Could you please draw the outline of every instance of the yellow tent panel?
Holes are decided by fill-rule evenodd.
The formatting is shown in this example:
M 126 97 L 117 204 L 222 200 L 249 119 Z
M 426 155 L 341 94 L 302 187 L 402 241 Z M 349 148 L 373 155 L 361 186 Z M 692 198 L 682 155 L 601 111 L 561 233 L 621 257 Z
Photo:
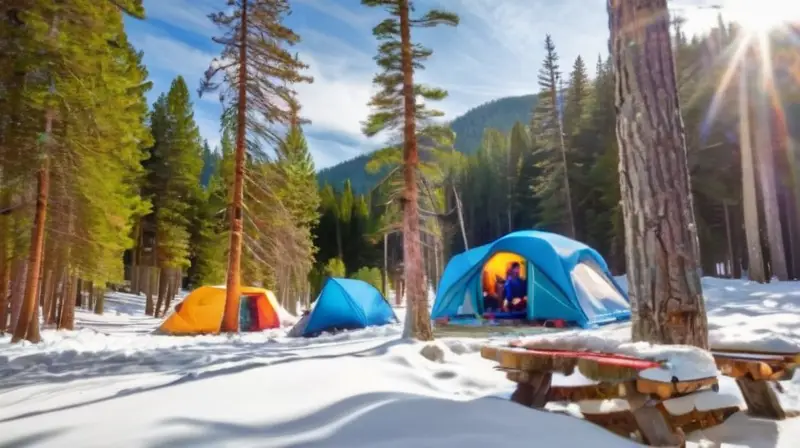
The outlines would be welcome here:
M 219 333 L 225 305 L 225 298 L 226 288 L 222 286 L 203 286 L 194 290 L 180 303 L 176 306 L 175 310 L 162 324 L 159 328 L 160 332 L 176 335 L 209 334 Z M 276 328 L 280 326 L 280 321 L 278 313 L 279 306 L 273 292 L 262 288 L 241 286 L 241 295 L 255 302 L 252 309 L 256 310 L 253 316 L 255 322 L 253 330 L 260 330 L 268 328 Z
M 509 269 L 512 263 L 516 262 L 520 264 L 523 268 L 520 273 L 521 278 L 525 278 L 526 274 L 525 263 L 525 259 L 516 254 L 505 252 L 499 252 L 489 259 L 486 263 L 484 267 L 482 279 L 483 291 L 489 293 L 494 293 L 496 288 L 498 278 L 505 280 Z

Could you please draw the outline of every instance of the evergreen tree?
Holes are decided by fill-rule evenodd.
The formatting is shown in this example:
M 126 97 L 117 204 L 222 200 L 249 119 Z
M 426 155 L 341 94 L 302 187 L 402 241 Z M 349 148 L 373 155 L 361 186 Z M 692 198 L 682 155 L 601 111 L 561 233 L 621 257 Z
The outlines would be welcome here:
M 362 0 L 362 4 L 371 7 L 385 7 L 391 16 L 373 28 L 373 35 L 381 42 L 376 60 L 382 72 L 374 77 L 374 84 L 380 89 L 370 102 L 373 111 L 364 126 L 364 133 L 370 137 L 385 131 L 403 130 L 404 164 L 403 168 L 405 189 L 403 196 L 404 223 L 403 228 L 404 263 L 411 313 L 407 323 L 405 336 L 430 341 L 433 337 L 431 328 L 422 268 L 422 253 L 420 239 L 420 221 L 416 172 L 419 161 L 416 130 L 417 122 L 440 116 L 441 112 L 429 109 L 417 103 L 417 95 L 427 102 L 443 99 L 447 94 L 444 90 L 414 84 L 414 72 L 434 52 L 411 41 L 411 28 L 416 27 L 434 27 L 438 25 L 457 25 L 460 19 L 454 14 L 439 10 L 432 10 L 418 18 L 411 18 L 413 7 L 410 0 Z
M 205 188 L 208 188 L 211 178 L 215 173 L 217 169 L 217 165 L 219 164 L 219 155 L 210 148 L 207 140 L 205 140 L 203 144 L 202 158 L 203 162 L 200 180 L 201 186 Z
M 278 146 L 276 166 L 281 181 L 279 198 L 293 218 L 293 225 L 298 231 L 296 245 L 306 257 L 293 259 L 293 268 L 284 273 L 284 283 L 280 291 L 284 302 L 292 300 L 300 295 L 308 279 L 313 263 L 313 256 L 316 252 L 311 232 L 319 220 L 320 198 L 314 164 L 301 128 L 299 116 L 300 105 L 295 100 L 291 104 L 293 115 L 288 133 L 283 142 Z M 289 308 L 293 309 L 296 304 L 292 303 Z
M 4 81 L 15 87 L 10 115 L 15 131 L 6 137 L 3 145 L 13 144 L 26 149 L 12 155 L 15 160 L 3 169 L 3 177 L 24 179 L 26 187 L 6 191 L 12 200 L 30 186 L 29 179 L 36 178 L 36 202 L 27 245 L 24 233 L 17 234 L 11 256 L 23 267 L 15 284 L 25 285 L 12 294 L 13 341 L 26 340 L 39 341 L 38 299 L 46 291 L 42 286 L 51 271 L 66 272 L 66 278 L 73 278 L 78 264 L 90 279 L 121 277 L 121 249 L 129 243 L 130 218 L 141 206 L 129 181 L 135 177 L 140 155 L 139 142 L 144 138 L 139 114 L 144 72 L 140 70 L 136 56 L 125 39 L 120 10 L 142 17 L 141 2 L 129 0 L 111 3 L 37 2 L 24 6 L 11 4 L 3 17 L 13 23 L 9 37 L 11 52 L 2 52 L 14 69 Z M 69 301 L 61 288 L 67 328 L 71 326 Z M 45 312 L 54 309 L 52 297 L 46 297 Z M 21 224 L 26 218 L 14 216 L 15 225 Z M 95 310 L 102 313 L 102 300 Z M 64 201 L 51 202 L 54 195 Z M 57 238 L 50 236 L 56 231 L 62 234 Z M 28 254 L 26 263 L 22 255 L 26 250 Z M 25 85 L 15 84 L 24 79 Z
M 291 103 L 295 96 L 291 88 L 292 84 L 313 81 L 301 73 L 307 67 L 285 48 L 296 44 L 301 38 L 282 23 L 291 10 L 288 0 L 234 0 L 229 2 L 229 12 L 219 12 L 212 15 L 211 20 L 225 30 L 225 35 L 214 40 L 223 46 L 221 60 L 215 61 L 208 71 L 200 90 L 206 92 L 217 90 L 224 83 L 225 89 L 220 97 L 226 102 L 226 114 L 236 118 L 236 145 L 230 216 L 230 242 L 226 286 L 226 302 L 222 330 L 228 332 L 238 331 L 239 296 L 244 225 L 245 158 L 249 148 L 252 157 L 262 156 L 260 141 L 275 144 L 283 138 L 276 130 L 264 124 L 287 124 L 293 119 Z M 272 243 L 278 242 L 279 234 L 264 236 Z M 223 77 L 222 84 L 212 81 L 219 74 Z M 265 179 L 254 172 L 248 179 Z M 277 226 L 264 226 L 266 231 Z
M 531 132 L 536 136 L 536 149 L 540 175 L 532 187 L 539 200 L 539 225 L 571 236 L 575 236 L 575 224 L 569 178 L 569 159 L 563 133 L 559 81 L 561 76 L 558 63 L 558 56 L 551 38 L 548 34 L 545 39 L 545 58 L 538 77 L 540 91 L 537 105 L 532 117 Z
M 153 204 L 157 243 L 156 248 L 158 265 L 163 268 L 184 268 L 188 266 L 189 258 L 189 230 L 192 207 L 192 199 L 199 196 L 199 185 L 202 168 L 202 145 L 198 128 L 194 120 L 188 89 L 182 77 L 178 77 L 173 81 L 169 91 L 163 101 L 158 107 L 164 107 L 167 128 L 162 140 L 156 139 L 153 152 L 160 165 L 151 167 L 151 200 Z
M 516 122 L 511 131 L 509 141 L 510 153 L 519 154 L 519 169 L 514 187 L 513 201 L 514 217 L 514 229 L 530 229 L 536 225 L 538 205 L 537 197 L 531 191 L 530 186 L 533 185 L 539 174 L 538 165 L 536 161 L 532 143 L 526 126 L 522 123 Z

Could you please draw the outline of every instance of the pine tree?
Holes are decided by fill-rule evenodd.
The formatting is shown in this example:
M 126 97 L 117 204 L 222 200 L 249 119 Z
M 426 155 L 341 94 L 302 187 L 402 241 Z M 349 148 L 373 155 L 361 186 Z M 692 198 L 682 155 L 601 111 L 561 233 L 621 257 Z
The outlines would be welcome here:
M 15 327 L 13 341 L 24 339 L 38 342 L 38 300 L 43 284 L 42 272 L 50 272 L 57 258 L 44 259 L 46 250 L 52 257 L 58 254 L 62 262 L 79 262 L 88 276 L 112 278 L 121 258 L 119 248 L 127 245 L 131 214 L 138 208 L 137 199 L 126 181 L 135 175 L 133 166 L 138 164 L 140 133 L 136 130 L 140 83 L 135 58 L 131 56 L 123 31 L 120 10 L 142 17 L 141 1 L 128 0 L 111 3 L 38 2 L 20 10 L 16 16 L 21 34 L 15 57 L 18 72 L 29 75 L 21 100 L 25 105 L 27 119 L 19 123 L 21 129 L 32 123 L 22 140 L 33 158 L 27 165 L 36 171 L 37 200 L 28 248 L 24 293 L 20 298 L 17 315 L 12 317 Z M 74 252 L 75 259 L 64 259 L 64 245 L 74 245 L 81 240 L 84 251 Z M 115 138 L 119 147 L 119 154 L 106 152 Z M 50 202 L 52 195 L 63 195 L 67 204 Z M 76 176 L 83 169 L 94 170 L 88 177 Z M 56 229 L 64 233 L 62 238 L 49 237 Z M 67 187 L 59 190 L 49 188 L 51 184 Z M 97 259 L 88 260 L 86 254 L 97 254 Z M 87 239 L 83 232 L 96 232 Z M 102 312 L 102 301 L 95 311 Z
M 157 254 L 159 266 L 163 268 L 184 268 L 188 266 L 189 256 L 189 231 L 192 200 L 199 195 L 199 181 L 202 167 L 200 131 L 194 120 L 188 89 L 182 77 L 178 77 L 172 83 L 164 102 L 167 125 L 165 140 L 157 141 L 153 150 L 162 164 L 153 168 L 152 198 L 156 228 Z
M 446 95 L 446 91 L 413 83 L 415 68 L 422 68 L 421 64 L 432 55 L 433 51 L 411 42 L 411 29 L 415 27 L 434 27 L 440 25 L 456 26 L 460 19 L 454 14 L 439 10 L 432 10 L 418 18 L 411 18 L 413 7 L 410 0 L 362 0 L 362 4 L 371 7 L 385 7 L 391 16 L 373 28 L 373 35 L 381 42 L 376 60 L 382 72 L 374 77 L 374 84 L 381 89 L 371 100 L 370 105 L 374 110 L 364 125 L 364 133 L 370 137 L 385 131 L 403 130 L 404 164 L 403 168 L 405 189 L 403 197 L 404 220 L 403 227 L 404 262 L 411 314 L 407 322 L 405 336 L 430 341 L 433 337 L 431 328 L 422 268 L 422 255 L 420 239 L 420 221 L 416 173 L 419 157 L 417 148 L 416 129 L 418 121 L 424 122 L 442 114 L 417 103 L 417 95 L 427 101 L 442 100 Z
M 575 224 L 569 178 L 569 162 L 562 121 L 559 81 L 561 76 L 558 63 L 558 57 L 551 36 L 547 35 L 545 39 L 545 60 L 538 76 L 540 91 L 537 105 L 532 117 L 531 132 L 536 135 L 536 149 L 540 175 L 533 186 L 533 191 L 539 198 L 539 225 L 555 230 L 570 236 L 575 236 Z
M 514 229 L 531 229 L 536 225 L 537 219 L 538 202 L 536 195 L 531 194 L 531 187 L 539 175 L 539 171 L 528 129 L 522 122 L 516 122 L 511 131 L 509 145 L 511 153 L 519 154 L 520 164 L 519 170 L 514 188 L 513 207 L 515 211 L 514 216 Z
M 225 87 L 221 97 L 226 103 L 226 114 L 236 118 L 236 145 L 232 193 L 229 259 L 226 284 L 226 303 L 221 331 L 230 332 L 238 331 L 239 300 L 244 224 L 244 212 L 245 160 L 248 149 L 253 157 L 264 156 L 258 150 L 261 140 L 274 145 L 283 139 L 276 130 L 264 124 L 289 124 L 292 119 L 291 101 L 295 96 L 291 88 L 292 84 L 313 81 L 301 73 L 307 67 L 285 48 L 296 44 L 301 38 L 282 23 L 291 10 L 288 0 L 234 0 L 229 2 L 230 12 L 219 12 L 212 15 L 211 20 L 225 30 L 225 34 L 213 40 L 223 46 L 222 57 L 209 68 L 200 90 L 206 92 L 217 90 L 222 85 L 212 80 L 220 73 Z
M 215 174 L 219 160 L 219 154 L 213 151 L 209 145 L 206 139 L 203 144 L 202 158 L 203 160 L 203 167 L 201 172 L 200 183 L 202 187 L 207 189 L 209 185 L 211 177 Z
M 280 292 L 284 302 L 291 301 L 302 293 L 313 265 L 313 256 L 316 252 L 311 231 L 319 221 L 320 197 L 314 164 L 301 125 L 299 116 L 300 106 L 294 99 L 290 104 L 293 114 L 289 130 L 284 140 L 279 146 L 277 160 L 275 166 L 279 173 L 280 182 L 279 198 L 293 218 L 293 226 L 298 230 L 296 244 L 300 252 L 307 255 L 303 257 L 295 257 L 290 264 L 284 264 L 285 271 Z M 289 303 L 290 309 L 294 309 L 296 303 Z

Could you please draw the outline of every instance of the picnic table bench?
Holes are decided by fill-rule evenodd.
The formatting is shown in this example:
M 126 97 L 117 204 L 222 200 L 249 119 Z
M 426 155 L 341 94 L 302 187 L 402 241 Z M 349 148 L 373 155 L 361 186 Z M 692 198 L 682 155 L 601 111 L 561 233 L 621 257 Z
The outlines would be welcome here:
M 505 372 L 508 379 L 518 384 L 511 398 L 516 403 L 542 410 L 549 402 L 568 402 L 572 403 L 601 402 L 599 406 L 581 406 L 581 413 L 585 419 L 625 437 L 638 436 L 647 444 L 658 446 L 681 446 L 685 444 L 685 432 L 717 425 L 740 409 L 733 403 L 712 409 L 705 409 L 690 398 L 705 394 L 715 394 L 719 389 L 716 377 L 685 380 L 673 378 L 668 381 L 660 381 L 640 376 L 641 371 L 664 366 L 661 362 L 613 354 L 525 348 L 513 343 L 508 347 L 487 345 L 481 348 L 481 357 L 498 362 L 497 369 Z M 591 384 L 553 385 L 553 374 L 572 375 L 577 369 Z M 684 400 L 680 406 L 669 405 L 673 400 Z M 607 410 L 601 403 L 616 402 Z
M 791 378 L 793 372 L 800 362 L 800 353 L 787 353 L 747 351 L 712 349 L 711 352 L 718 368 L 723 375 L 735 378 L 737 384 L 747 405 L 747 411 L 751 416 L 780 420 L 799 415 L 797 411 L 785 411 L 777 394 L 784 391 L 778 381 Z

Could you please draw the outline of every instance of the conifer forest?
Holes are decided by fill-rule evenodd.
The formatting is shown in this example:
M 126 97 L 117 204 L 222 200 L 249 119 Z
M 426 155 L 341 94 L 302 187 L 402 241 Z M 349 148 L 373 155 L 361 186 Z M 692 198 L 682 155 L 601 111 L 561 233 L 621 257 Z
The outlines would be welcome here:
M 262 286 L 273 291 L 282 305 L 293 312 L 310 306 L 328 276 L 355 278 L 371 283 L 398 304 L 403 299 L 414 312 L 406 322 L 406 334 L 421 340 L 432 339 L 428 300 L 451 256 L 488 243 L 514 230 L 537 229 L 560 233 L 597 249 L 616 275 L 629 273 L 632 294 L 659 296 L 643 280 L 656 259 L 670 276 L 687 277 L 687 289 L 676 292 L 684 303 L 693 303 L 692 286 L 702 276 L 746 278 L 758 283 L 800 278 L 800 84 L 797 53 L 786 35 L 769 34 L 770 54 L 759 53 L 740 26 L 722 19 L 702 35 L 687 35 L 678 13 L 668 21 L 670 42 L 658 57 L 673 61 L 675 74 L 657 87 L 644 83 L 634 50 L 612 48 L 625 39 L 650 38 L 624 35 L 625 25 L 612 19 L 608 54 L 583 54 L 571 61 L 559 58 L 559 42 L 544 33 L 539 40 L 545 55 L 538 73 L 530 73 L 530 95 L 479 106 L 460 117 L 445 116 L 435 105 L 449 94 L 443 87 L 418 82 L 427 60 L 437 58 L 437 50 L 418 37 L 417 29 L 434 28 L 436 33 L 456 33 L 460 17 L 446 10 L 414 8 L 411 0 L 361 0 L 363 7 L 382 11 L 384 20 L 370 25 L 376 43 L 374 93 L 361 126 L 365 136 L 388 140 L 387 146 L 323 171 L 316 167 L 303 132 L 308 121 L 296 86 L 315 82 L 295 45 L 304 37 L 284 25 L 292 0 L 230 0 L 208 19 L 217 26 L 218 57 L 192 79 L 177 76 L 154 103 L 146 98 L 153 87 L 141 51 L 128 41 L 124 21 L 148 17 L 141 0 L 4 0 L 0 6 L 0 333 L 12 333 L 14 341 L 40 341 L 40 326 L 73 330 L 76 307 L 104 313 L 104 294 L 113 288 L 146 295 L 146 314 L 159 318 L 169 313 L 179 292 L 203 285 L 226 285 L 228 294 L 222 330 L 236 332 L 239 285 Z M 196 91 L 221 98 L 220 143 L 212 146 L 201 136 L 191 96 Z M 643 322 L 640 338 L 704 346 L 703 336 L 658 335 Z M 755 61 L 768 58 L 775 74 L 767 80 Z M 650 106 L 650 122 L 633 112 L 629 104 Z M 703 334 L 702 324 L 694 321 L 692 335 Z M 651 225 L 662 247 L 647 236 Z

